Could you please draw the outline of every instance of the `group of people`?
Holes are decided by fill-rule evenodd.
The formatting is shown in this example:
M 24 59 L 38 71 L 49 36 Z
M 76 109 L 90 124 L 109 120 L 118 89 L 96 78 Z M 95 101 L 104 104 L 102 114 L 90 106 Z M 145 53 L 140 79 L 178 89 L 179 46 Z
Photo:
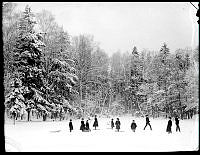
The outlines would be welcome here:
M 134 133 L 136 130 L 137 125 L 134 119 L 131 124 L 131 129 Z M 120 125 L 121 124 L 118 117 L 117 120 L 115 123 L 116 128 L 119 133 Z M 152 127 L 151 127 L 148 115 L 146 115 L 146 126 L 145 124 L 144 131 L 147 125 L 149 125 L 151 130 L 152 130 Z M 114 122 L 112 118 L 111 120 L 111 127 L 113 130 L 114 126 Z
M 80 130 L 82 130 L 82 132 L 87 132 L 91 131 L 88 120 L 87 119 L 85 124 L 83 117 L 82 119 L 81 122 Z M 95 114 L 95 118 L 93 126 L 95 129 L 95 131 L 98 126 L 98 121 L 96 116 Z M 72 121 L 70 118 L 69 126 L 70 132 L 73 130 L 73 126 Z
M 170 133 L 168 134 L 172 133 L 172 128 L 171 130 L 172 125 L 172 121 L 170 116 L 169 119 L 167 126 L 166 132 Z M 180 132 L 179 120 L 178 117 L 175 117 L 176 131 L 176 132 L 179 131 Z
M 118 117 L 115 123 L 116 128 L 119 133 L 120 126 L 121 124 L 119 119 Z M 111 120 L 111 126 L 112 130 L 114 126 L 114 122 L 112 118 Z
M 92 130 L 90 129 L 88 120 L 87 119 L 85 124 L 84 121 L 84 120 L 82 117 L 80 129 L 81 130 L 84 132 L 88 132 Z M 121 123 L 120 122 L 119 118 L 117 118 L 116 122 L 115 120 L 115 124 L 113 119 L 112 117 L 111 122 L 111 128 L 112 130 L 115 126 L 116 128 L 116 129 L 119 133 Z M 171 133 L 172 133 L 172 128 L 171 130 L 172 125 L 172 121 L 170 116 L 169 119 L 167 126 L 166 132 Z M 147 126 L 149 126 L 151 131 L 152 129 L 148 115 L 146 115 L 146 123 L 144 129 L 145 130 Z M 137 125 L 134 119 L 131 124 L 131 129 L 134 133 L 136 131 Z M 179 131 L 180 132 L 179 120 L 178 117 L 175 117 L 176 131 Z M 95 129 L 95 131 L 97 126 L 98 128 L 98 121 L 96 115 L 95 116 L 93 126 Z M 70 132 L 73 130 L 73 126 L 72 121 L 70 118 L 69 126 Z

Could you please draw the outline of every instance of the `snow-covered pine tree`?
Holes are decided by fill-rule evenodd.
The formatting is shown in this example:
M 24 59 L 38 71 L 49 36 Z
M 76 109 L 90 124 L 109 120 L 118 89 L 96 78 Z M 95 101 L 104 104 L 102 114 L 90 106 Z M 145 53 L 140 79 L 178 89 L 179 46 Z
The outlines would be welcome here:
M 43 65 L 41 57 L 42 57 L 42 47 L 45 46 L 42 41 L 42 39 L 41 35 L 36 33 L 34 30 L 34 26 L 36 23 L 34 20 L 34 16 L 31 12 L 31 8 L 27 5 L 25 9 L 19 22 L 19 35 L 17 39 L 14 51 L 14 65 L 16 69 L 15 71 L 20 75 L 18 81 L 20 81 L 23 93 L 24 101 L 20 103 L 25 107 L 27 111 L 29 116 L 30 112 L 33 108 L 37 109 L 46 113 L 46 112 L 51 111 L 50 110 L 53 105 L 52 105 L 44 98 L 45 94 L 45 91 L 47 87 L 44 85 L 43 78 L 44 68 L 43 70 Z M 16 101 L 9 106 L 12 110 L 12 107 L 17 105 Z M 30 119 L 28 116 L 28 122 Z M 7 102 L 5 103 L 9 103 L 11 102 Z
M 7 116 L 9 116 L 11 115 L 14 121 L 14 125 L 15 123 L 16 118 L 17 119 L 16 115 L 22 112 L 24 112 L 25 108 L 26 108 L 24 103 L 25 101 L 24 97 L 23 96 L 23 92 L 24 90 L 22 86 L 21 80 L 19 78 L 18 74 L 15 74 L 10 83 L 10 91 L 5 97 L 5 107 L 7 114 Z
M 164 90 L 165 94 L 164 92 L 165 100 L 165 106 L 168 106 L 167 97 L 168 96 L 167 92 L 167 88 L 169 84 L 169 82 L 168 78 L 170 74 L 170 66 L 169 57 L 170 53 L 169 48 L 168 48 L 166 43 L 163 43 L 163 45 L 160 50 L 158 56 L 158 61 L 157 63 L 160 71 L 157 75 L 157 85 L 159 86 L 159 90 Z
M 141 62 L 139 58 L 139 52 L 138 54 L 137 49 L 138 48 L 134 47 L 132 53 L 131 68 L 131 72 L 130 87 L 129 87 L 132 103 L 136 110 L 139 110 L 141 113 L 140 105 L 139 105 L 141 101 L 142 95 L 138 94 L 140 85 L 142 84 L 143 80 L 142 70 L 141 66 L 142 66 Z
M 184 101 L 186 94 L 186 90 L 188 83 L 188 82 L 185 78 L 186 72 L 189 68 L 189 55 L 186 54 L 184 58 L 183 52 L 179 53 L 176 53 L 174 59 L 173 63 L 173 67 L 171 68 L 171 72 L 173 76 L 170 76 L 170 84 L 167 89 L 168 91 L 168 98 L 172 97 L 171 101 L 169 98 L 168 104 L 170 104 L 177 109 L 178 109 L 182 119 L 183 117 L 183 110 L 186 105 L 185 105 Z
M 60 115 L 61 116 L 64 111 L 63 110 L 63 106 L 67 108 L 67 109 L 73 110 L 73 108 L 71 109 L 71 105 L 69 105 L 69 101 L 72 100 L 72 95 L 78 93 L 73 87 L 76 83 L 78 79 L 76 75 L 76 69 L 72 66 L 74 66 L 74 62 L 71 58 L 70 60 L 69 51 L 70 45 L 69 38 L 68 34 L 63 31 L 61 31 L 58 37 L 58 41 L 59 41 L 57 45 L 60 50 L 58 51 L 56 56 L 52 58 L 48 76 L 48 83 L 51 90 L 49 97 L 55 104 L 56 105 L 56 109 L 55 109 Z
M 163 43 L 163 45 L 160 50 L 160 55 L 159 55 L 161 59 L 161 62 L 165 64 L 168 56 L 169 56 L 170 52 L 169 53 L 169 48 L 168 48 L 166 43 Z

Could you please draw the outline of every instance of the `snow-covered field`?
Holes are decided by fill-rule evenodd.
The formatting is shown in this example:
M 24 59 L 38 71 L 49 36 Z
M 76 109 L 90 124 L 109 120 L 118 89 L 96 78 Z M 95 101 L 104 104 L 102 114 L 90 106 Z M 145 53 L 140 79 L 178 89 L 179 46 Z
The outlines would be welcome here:
M 145 118 L 119 117 L 121 122 L 121 128 L 120 132 L 116 132 L 114 128 L 113 131 L 110 127 L 110 118 L 98 118 L 99 126 L 95 131 L 92 126 L 93 122 L 93 119 L 89 121 L 90 125 L 92 128 L 91 132 L 83 132 L 79 130 L 80 126 L 80 120 L 72 120 L 74 129 L 70 134 L 68 125 L 69 121 L 45 122 L 17 122 L 14 126 L 12 122 L 6 122 L 5 127 L 6 147 L 7 151 L 36 152 L 85 152 L 83 151 L 92 152 L 145 152 L 180 151 L 191 151 L 199 149 L 199 119 L 198 115 L 194 115 L 193 119 L 187 120 L 180 120 L 181 133 L 175 131 L 175 123 L 173 119 L 172 134 L 166 133 L 166 128 L 168 119 L 156 119 L 150 118 L 151 123 L 153 131 L 149 130 L 149 125 L 144 131 L 143 129 L 145 125 Z M 130 126 L 133 119 L 134 119 L 138 126 L 135 133 L 130 129 Z M 117 119 L 114 117 L 114 121 Z

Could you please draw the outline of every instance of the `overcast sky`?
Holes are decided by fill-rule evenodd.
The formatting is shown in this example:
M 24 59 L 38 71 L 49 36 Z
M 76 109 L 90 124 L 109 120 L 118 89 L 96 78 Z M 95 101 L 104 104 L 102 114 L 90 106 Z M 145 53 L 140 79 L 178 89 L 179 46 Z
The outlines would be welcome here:
M 91 3 L 82 2 L 76 3 L 69 2 L 63 3 L 55 3 L 51 2 L 47 3 L 37 3 L 23 2 L 17 3 L 18 5 L 17 9 L 23 11 L 26 5 L 29 4 L 33 12 L 39 12 L 44 9 L 52 12 L 58 24 L 64 28 L 70 35 L 89 34 L 94 35 L 94 40 L 100 43 L 100 47 L 106 51 L 110 55 L 118 50 L 123 52 L 132 50 L 133 46 L 137 47 L 139 51 L 145 48 L 152 50 L 159 51 L 164 41 L 166 42 L 172 53 L 179 48 L 184 48 L 190 46 L 194 47 L 198 45 L 198 36 L 199 32 L 196 14 L 196 10 L 189 2 L 177 3 L 158 3 L 154 2 L 148 3 L 143 2 L 141 3 L 130 2 L 122 3 L 99 3 L 95 2 Z M 198 3 L 192 3 L 198 8 Z

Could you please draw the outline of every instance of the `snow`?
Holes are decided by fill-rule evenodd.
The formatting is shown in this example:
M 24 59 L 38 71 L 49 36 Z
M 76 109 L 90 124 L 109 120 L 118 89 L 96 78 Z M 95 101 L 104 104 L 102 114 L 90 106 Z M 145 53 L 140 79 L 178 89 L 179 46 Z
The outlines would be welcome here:
M 89 120 L 91 132 L 83 132 L 79 130 L 80 126 L 80 120 L 72 120 L 74 128 L 73 132 L 69 132 L 69 128 L 68 126 L 69 120 L 53 122 L 43 122 L 39 121 L 27 122 L 16 122 L 15 126 L 12 122 L 6 122 L 4 126 L 5 130 L 5 137 L 9 139 L 6 142 L 6 147 L 8 151 L 16 151 L 16 149 L 22 152 L 152 152 L 185 151 L 191 151 L 199 149 L 199 123 L 198 125 L 199 119 L 198 115 L 196 115 L 191 119 L 180 120 L 180 124 L 181 132 L 175 132 L 175 122 L 172 118 L 173 125 L 172 126 L 172 134 L 166 133 L 166 130 L 168 119 L 156 119 L 150 118 L 150 123 L 152 127 L 152 132 L 148 125 L 144 131 L 143 129 L 145 125 L 145 118 L 135 118 L 129 116 L 123 117 L 119 117 L 121 122 L 121 127 L 120 132 L 116 132 L 115 129 L 111 130 L 110 124 L 111 118 L 98 118 L 99 127 L 95 131 L 92 125 L 94 120 Z M 130 128 L 131 123 L 133 119 L 134 119 L 137 125 L 136 132 L 133 132 Z M 116 118 L 117 117 L 113 117 L 115 122 Z

